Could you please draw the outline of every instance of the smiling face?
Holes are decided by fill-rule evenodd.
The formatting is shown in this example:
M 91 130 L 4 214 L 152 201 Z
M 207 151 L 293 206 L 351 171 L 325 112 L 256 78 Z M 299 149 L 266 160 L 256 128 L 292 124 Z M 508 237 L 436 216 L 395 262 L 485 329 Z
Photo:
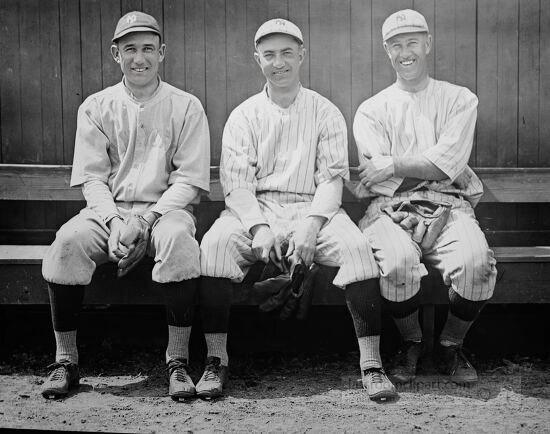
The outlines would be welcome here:
M 143 96 L 148 96 L 152 94 L 157 86 L 157 79 L 159 64 L 163 61 L 165 52 L 165 45 L 160 43 L 160 37 L 154 33 L 148 32 L 135 32 L 124 36 L 111 46 L 111 50 L 113 57 L 120 65 L 122 71 L 125 77 L 126 86 L 134 93 Z
M 264 75 L 268 82 L 268 85 L 274 89 L 287 91 L 297 88 L 299 84 L 299 77 L 300 67 L 305 55 L 305 48 L 292 37 L 284 34 L 273 34 L 265 37 L 259 41 L 254 56 Z
M 428 79 L 428 66 L 427 57 L 431 50 L 431 35 L 427 33 L 405 33 L 394 36 L 384 43 L 384 47 L 391 61 L 393 67 L 396 72 L 398 81 L 406 88 L 414 88 L 423 82 Z

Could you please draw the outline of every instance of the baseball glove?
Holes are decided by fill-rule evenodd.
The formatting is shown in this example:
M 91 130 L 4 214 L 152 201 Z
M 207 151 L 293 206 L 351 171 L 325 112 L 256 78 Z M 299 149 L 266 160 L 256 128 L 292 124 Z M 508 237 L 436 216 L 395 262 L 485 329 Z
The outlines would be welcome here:
M 392 220 L 406 230 L 411 231 L 412 240 L 416 242 L 423 250 L 428 250 L 434 245 L 436 240 L 447 222 L 451 209 L 451 204 L 444 202 L 424 200 L 412 200 L 408 201 L 404 201 L 393 206 L 382 209 Z
M 119 242 L 129 250 L 122 259 L 119 260 L 118 265 L 117 276 L 121 277 L 125 275 L 137 265 L 145 255 L 149 244 L 151 228 L 148 222 L 140 215 L 131 215 L 127 221 L 126 226 L 121 233 Z

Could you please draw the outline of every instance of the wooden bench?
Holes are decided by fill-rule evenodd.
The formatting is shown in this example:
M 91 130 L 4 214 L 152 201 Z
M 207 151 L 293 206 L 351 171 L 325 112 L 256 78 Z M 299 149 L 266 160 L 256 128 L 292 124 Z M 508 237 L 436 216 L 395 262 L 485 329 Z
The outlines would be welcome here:
M 494 247 L 499 272 L 496 291 L 490 303 L 550 303 L 550 246 L 545 246 Z M 69 187 L 71 166 L 29 165 L 14 165 L 0 164 L 0 200 L 31 201 L 83 201 L 81 189 Z M 46 286 L 41 276 L 40 264 L 47 245 L 0 245 L 0 304 L 39 304 L 48 303 Z M 485 192 L 481 202 L 496 203 L 550 203 L 550 168 L 476 168 L 476 172 L 484 182 Z M 160 298 L 143 283 L 150 279 L 150 262 L 117 282 L 114 289 L 114 263 L 99 267 L 92 282 L 92 289 L 86 292 L 85 304 L 161 304 Z M 423 318 L 423 329 L 428 342 L 433 342 L 434 305 L 447 303 L 446 293 L 442 290 L 439 276 L 430 274 L 422 282 Z M 209 227 L 223 206 L 223 195 L 219 180 L 217 168 L 212 168 L 211 192 L 196 210 L 197 217 L 203 232 Z M 325 269 L 319 277 L 313 303 L 320 305 L 343 305 L 344 301 L 343 292 L 325 282 L 332 282 L 331 275 L 335 270 Z M 358 179 L 347 183 L 342 204 L 352 217 L 361 215 L 364 206 L 350 193 Z M 242 285 L 235 293 L 235 305 L 255 305 L 260 301 L 249 285 Z M 218 206 L 207 211 L 207 207 L 214 204 Z

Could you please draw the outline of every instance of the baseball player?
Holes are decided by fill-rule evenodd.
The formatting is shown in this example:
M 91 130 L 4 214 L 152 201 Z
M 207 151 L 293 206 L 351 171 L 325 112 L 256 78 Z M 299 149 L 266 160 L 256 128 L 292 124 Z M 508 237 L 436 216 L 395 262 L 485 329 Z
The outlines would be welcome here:
M 482 194 L 482 183 L 467 164 L 471 152 L 477 113 L 477 98 L 469 89 L 429 78 L 427 59 L 432 47 L 432 39 L 425 18 L 414 10 L 401 10 L 388 17 L 382 26 L 383 44 L 397 76 L 396 82 L 361 104 L 354 119 L 353 130 L 359 152 L 361 183 L 357 191 L 361 197 L 373 197 L 359 226 L 367 236 L 380 268 L 380 287 L 404 341 L 392 374 L 396 381 L 405 382 L 414 378 L 422 346 L 422 335 L 418 318 L 420 279 L 428 273 L 420 259 L 436 268 L 449 288 L 449 314 L 439 340 L 438 351 L 441 368 L 453 381 L 463 383 L 477 381 L 477 373 L 462 352 L 463 339 L 485 302 L 492 296 L 496 274 L 496 262 L 475 217 L 473 209 Z M 449 209 L 447 220 L 431 234 L 432 240 L 428 244 L 422 237 L 431 230 L 422 210 L 411 205 L 416 203 L 424 210 L 426 204 Z M 404 222 L 399 222 L 405 215 L 399 215 L 399 209 L 418 210 Z
M 306 53 L 301 32 L 297 26 L 285 19 L 273 19 L 260 26 L 254 38 L 255 48 L 254 56 L 267 82 L 262 91 L 243 102 L 229 116 L 223 134 L 220 174 L 227 207 L 204 237 L 201 244 L 201 274 L 209 279 L 211 285 L 220 289 L 230 287 L 232 281 L 241 281 L 252 264 L 258 261 L 268 262 L 270 256 L 277 262 L 282 260 L 281 240 L 292 233 L 286 255 L 298 255 L 308 267 L 314 262 L 340 268 L 333 283 L 345 290 L 346 300 L 356 328 L 360 351 L 360 361 L 363 383 L 371 399 L 383 399 L 395 396 L 395 388 L 385 375 L 379 355 L 380 315 L 381 299 L 377 282 L 378 268 L 364 236 L 340 207 L 343 182 L 349 175 L 346 126 L 343 116 L 331 102 L 317 93 L 301 86 L 299 78 L 300 67 Z
M 195 395 L 195 386 L 187 373 L 188 347 L 200 266 L 200 251 L 195 236 L 194 204 L 198 203 L 200 194 L 209 190 L 209 132 L 206 116 L 198 99 L 162 81 L 158 75 L 158 69 L 166 54 L 160 28 L 154 17 L 141 12 L 130 12 L 119 20 L 112 40 L 111 53 L 123 72 L 123 81 L 88 97 L 79 108 L 71 186 L 81 186 L 87 205 L 79 214 L 62 226 L 44 259 L 42 273 L 48 285 L 56 344 L 56 357 L 49 377 L 43 386 L 42 394 L 48 399 L 66 395 L 69 388 L 79 385 L 78 354 L 76 340 L 78 315 L 83 298 L 85 285 L 89 284 L 97 266 L 109 261 L 117 262 L 119 276 L 126 275 L 146 254 L 153 257 L 152 286 L 163 294 L 165 300 L 169 335 L 166 356 L 169 374 L 170 394 L 174 400 Z M 216 319 L 216 311 L 205 301 L 205 317 Z M 204 324 L 207 338 L 210 324 Z

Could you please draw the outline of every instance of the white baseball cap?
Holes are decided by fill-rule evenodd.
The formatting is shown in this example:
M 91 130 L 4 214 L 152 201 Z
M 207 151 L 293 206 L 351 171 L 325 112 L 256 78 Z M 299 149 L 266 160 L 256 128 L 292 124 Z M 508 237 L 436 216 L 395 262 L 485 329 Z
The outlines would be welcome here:
M 120 18 L 117 24 L 112 41 L 115 42 L 123 36 L 133 32 L 151 32 L 157 34 L 162 38 L 160 27 L 156 19 L 150 15 L 139 11 L 132 11 Z
M 429 32 L 428 26 L 425 17 L 418 12 L 410 9 L 405 9 L 394 13 L 385 20 L 382 27 L 382 34 L 384 42 L 396 35 L 405 33 L 424 32 Z
M 299 28 L 293 23 L 287 20 L 279 18 L 277 18 L 268 21 L 262 24 L 257 31 L 255 35 L 254 40 L 255 45 L 257 45 L 259 40 L 267 35 L 279 33 L 280 34 L 286 34 L 291 36 L 295 38 L 303 44 L 303 37 L 301 32 Z

